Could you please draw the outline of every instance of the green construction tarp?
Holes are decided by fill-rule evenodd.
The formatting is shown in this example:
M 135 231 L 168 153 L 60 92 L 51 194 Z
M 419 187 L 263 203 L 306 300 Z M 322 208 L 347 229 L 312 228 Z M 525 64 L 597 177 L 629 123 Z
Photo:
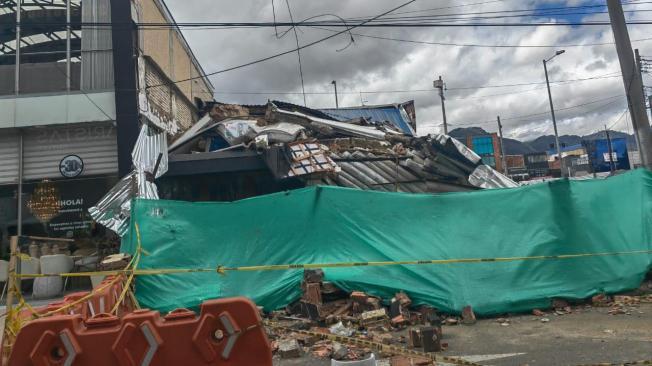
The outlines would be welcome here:
M 399 290 L 404 290 L 416 304 L 429 304 L 443 311 L 458 312 L 468 304 L 480 315 L 525 311 L 548 306 L 552 298 L 581 299 L 603 292 L 611 293 L 637 288 L 652 265 L 652 173 L 641 169 L 604 180 L 569 181 L 561 180 L 516 188 L 430 195 L 368 191 L 326 186 L 307 188 L 225 203 L 213 202 L 199 203 L 159 200 L 137 200 L 133 203 L 130 232 L 123 240 L 123 251 L 134 253 L 137 241 L 133 226 L 138 225 L 144 251 L 138 269 L 177 268 L 207 268 L 254 265 L 545 256 L 587 253 L 643 251 L 647 253 L 541 260 L 338 268 L 325 269 L 326 278 L 347 290 L 360 290 L 389 299 Z M 142 306 L 165 311 L 180 307 L 194 307 L 206 299 L 244 295 L 268 309 L 280 308 L 299 298 L 302 269 L 282 271 L 230 272 L 225 277 L 215 272 L 138 276 L 136 294 Z

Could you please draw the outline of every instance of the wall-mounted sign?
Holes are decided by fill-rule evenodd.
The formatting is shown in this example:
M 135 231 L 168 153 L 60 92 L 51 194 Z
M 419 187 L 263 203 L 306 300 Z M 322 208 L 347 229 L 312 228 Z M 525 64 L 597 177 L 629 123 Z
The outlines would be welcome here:
M 612 162 L 616 162 L 618 161 L 618 157 L 616 152 L 612 152 Z M 609 162 L 609 154 L 610 153 L 606 152 L 602 154 L 605 162 Z
M 84 166 L 83 160 L 79 156 L 75 155 L 66 155 L 60 162 L 59 166 L 59 170 L 62 176 L 68 178 L 73 178 L 79 176 L 83 172 Z

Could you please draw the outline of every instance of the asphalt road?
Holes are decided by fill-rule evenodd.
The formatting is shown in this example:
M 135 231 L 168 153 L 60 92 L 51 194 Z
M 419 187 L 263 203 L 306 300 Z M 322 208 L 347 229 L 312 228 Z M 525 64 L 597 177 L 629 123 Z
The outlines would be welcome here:
M 442 355 L 459 356 L 486 365 L 504 366 L 573 365 L 608 362 L 612 363 L 642 360 L 652 360 L 652 304 L 641 304 L 638 308 L 634 308 L 631 315 L 608 315 L 609 308 L 586 308 L 574 309 L 574 313 L 560 316 L 552 315 L 547 316 L 550 321 L 546 323 L 541 322 L 540 317 L 529 315 L 512 316 L 508 326 L 503 326 L 494 319 L 481 319 L 474 325 L 445 326 L 443 329 L 444 337 L 443 341 L 449 343 L 449 349 Z M 306 356 L 300 359 L 287 360 L 275 359 L 275 365 L 282 366 L 323 366 L 330 365 L 330 361 Z

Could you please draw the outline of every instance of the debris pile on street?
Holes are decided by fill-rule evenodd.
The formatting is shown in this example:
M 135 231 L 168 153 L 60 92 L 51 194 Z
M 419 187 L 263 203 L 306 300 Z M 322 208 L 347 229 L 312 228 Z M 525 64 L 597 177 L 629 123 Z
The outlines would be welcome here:
M 385 360 L 388 365 L 431 365 L 431 360 L 410 355 L 406 356 L 383 350 L 381 345 L 391 345 L 426 352 L 439 352 L 446 348 L 446 343 L 442 343 L 442 322 L 436 309 L 428 306 L 412 306 L 412 301 L 406 293 L 398 292 L 387 304 L 377 297 L 358 291 L 346 293 L 324 279 L 323 270 L 305 270 L 301 286 L 303 294 L 300 300 L 288 306 L 285 310 L 272 312 L 268 316 L 270 320 L 297 331 L 279 330 L 271 326 L 269 333 L 276 355 L 281 358 L 296 358 L 307 353 L 318 358 L 331 358 L 337 360 L 363 360 L 373 352 L 380 357 L 380 365 Z M 379 347 L 370 346 L 370 341 Z M 360 340 L 360 344 L 355 344 L 355 340 Z
M 268 333 L 276 357 L 284 359 L 307 356 L 344 361 L 362 360 L 375 353 L 378 365 L 398 366 L 407 365 L 432 365 L 432 359 L 383 349 L 383 345 L 399 347 L 408 351 L 416 351 L 428 354 L 445 351 L 448 347 L 442 326 L 475 325 L 477 318 L 471 306 L 464 307 L 459 315 L 445 314 L 430 306 L 413 306 L 412 301 L 405 292 L 400 291 L 387 301 L 360 291 L 345 292 L 324 279 L 324 273 L 321 269 L 305 270 L 301 286 L 303 294 L 300 299 L 283 310 L 270 312 L 266 317 L 268 321 L 283 327 L 268 327 Z M 644 282 L 640 291 L 626 295 L 613 295 L 599 294 L 585 300 L 572 302 L 558 298 L 552 299 L 550 309 L 533 309 L 530 314 L 542 323 L 550 323 L 552 318 L 602 308 L 609 309 L 607 313 L 613 315 L 623 314 L 632 315 L 641 303 L 652 303 L 652 282 Z M 511 325 L 510 313 L 493 319 L 498 325 L 506 327 Z

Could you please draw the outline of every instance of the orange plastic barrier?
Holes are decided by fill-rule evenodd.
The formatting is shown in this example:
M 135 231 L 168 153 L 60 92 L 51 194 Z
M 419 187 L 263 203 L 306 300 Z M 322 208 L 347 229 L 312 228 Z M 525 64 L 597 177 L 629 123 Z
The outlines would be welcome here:
M 199 315 L 187 309 L 178 309 L 162 317 L 157 311 L 135 310 L 121 317 L 99 312 L 85 319 L 83 314 L 56 315 L 31 321 L 20 330 L 10 356 L 8 366 L 26 365 L 43 366 L 51 365 L 112 366 L 164 366 L 171 365 L 272 366 L 272 352 L 256 306 L 247 298 L 229 298 L 204 302 L 201 306 Z

